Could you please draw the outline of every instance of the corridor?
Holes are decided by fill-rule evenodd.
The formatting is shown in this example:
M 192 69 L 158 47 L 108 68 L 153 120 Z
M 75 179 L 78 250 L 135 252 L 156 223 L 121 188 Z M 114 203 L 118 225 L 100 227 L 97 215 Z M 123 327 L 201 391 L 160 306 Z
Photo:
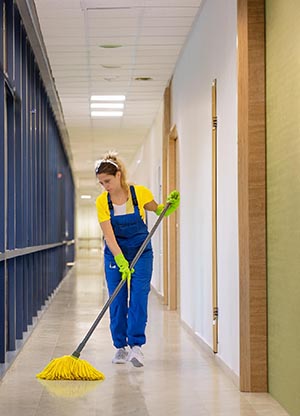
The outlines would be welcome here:
M 144 348 L 145 364 L 144 368 L 134 368 L 131 364 L 121 365 L 114 365 L 110 362 L 114 352 L 110 339 L 108 313 L 106 314 L 80 356 L 106 375 L 106 380 L 98 382 L 40 381 L 34 377 L 52 358 L 71 354 L 84 336 L 106 300 L 106 289 L 103 278 L 103 270 L 98 254 L 90 256 L 86 255 L 78 259 L 74 268 L 66 277 L 42 314 L 33 332 L 15 361 L 0 382 L 0 416 L 78 416 L 89 415 L 122 416 L 126 415 L 139 416 L 181 416 L 185 415 L 198 416 L 287 416 L 287 414 L 269 394 L 242 394 L 207 352 L 189 335 L 180 322 L 176 312 L 171 312 L 162 306 L 159 297 L 154 293 L 150 294 L 149 321 L 147 329 L 148 342 Z

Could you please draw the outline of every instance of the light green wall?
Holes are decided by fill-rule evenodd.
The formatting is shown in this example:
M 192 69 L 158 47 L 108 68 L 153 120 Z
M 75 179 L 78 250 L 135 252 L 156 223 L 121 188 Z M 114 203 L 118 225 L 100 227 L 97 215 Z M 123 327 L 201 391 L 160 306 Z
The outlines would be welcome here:
M 300 416 L 300 0 L 266 0 L 266 42 L 267 82 L 267 233 L 268 255 L 268 306 L 269 360 L 269 389 L 272 396 L 282 404 L 292 416 Z

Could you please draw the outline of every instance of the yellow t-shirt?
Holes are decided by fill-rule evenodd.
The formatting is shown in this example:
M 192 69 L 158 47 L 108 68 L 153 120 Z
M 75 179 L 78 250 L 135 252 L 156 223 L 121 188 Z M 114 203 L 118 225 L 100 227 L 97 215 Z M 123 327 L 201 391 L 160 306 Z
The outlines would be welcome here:
M 134 185 L 136 196 L 138 203 L 139 211 L 144 221 L 145 221 L 145 214 L 144 205 L 150 202 L 154 199 L 152 192 L 147 188 L 141 185 Z M 97 213 L 98 217 L 99 223 L 110 220 L 110 213 L 107 200 L 107 191 L 105 191 L 97 197 L 96 202 Z M 131 192 L 130 197 L 126 204 L 126 213 L 128 214 L 134 212 L 133 203 L 132 204 Z

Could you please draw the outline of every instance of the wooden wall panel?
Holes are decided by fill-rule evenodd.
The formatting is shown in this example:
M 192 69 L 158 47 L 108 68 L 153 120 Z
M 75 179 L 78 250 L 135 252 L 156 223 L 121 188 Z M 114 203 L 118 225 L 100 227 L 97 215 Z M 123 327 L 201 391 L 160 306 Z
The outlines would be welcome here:
M 265 154 L 265 37 L 264 0 L 238 0 L 238 178 L 239 200 L 239 247 L 240 269 L 240 391 L 267 392 L 267 319 L 266 296 L 266 177 Z

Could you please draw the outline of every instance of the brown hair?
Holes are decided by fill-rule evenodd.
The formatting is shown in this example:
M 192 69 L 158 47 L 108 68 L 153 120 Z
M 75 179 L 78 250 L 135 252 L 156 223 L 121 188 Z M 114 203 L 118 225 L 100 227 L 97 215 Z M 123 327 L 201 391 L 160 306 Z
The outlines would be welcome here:
M 102 173 L 104 173 L 110 175 L 115 176 L 118 171 L 122 174 L 121 175 L 120 179 L 122 188 L 127 191 L 128 189 L 127 179 L 127 175 L 125 167 L 122 161 L 117 157 L 117 153 L 115 152 L 110 151 L 105 154 L 101 160 L 96 161 L 95 171 L 96 175 Z

